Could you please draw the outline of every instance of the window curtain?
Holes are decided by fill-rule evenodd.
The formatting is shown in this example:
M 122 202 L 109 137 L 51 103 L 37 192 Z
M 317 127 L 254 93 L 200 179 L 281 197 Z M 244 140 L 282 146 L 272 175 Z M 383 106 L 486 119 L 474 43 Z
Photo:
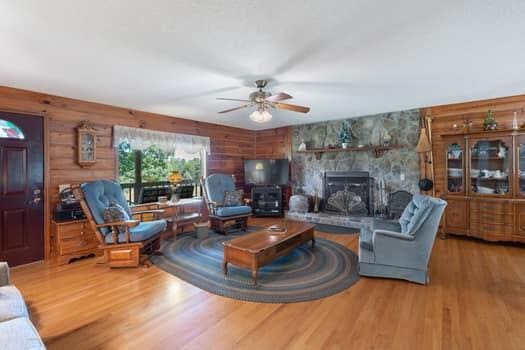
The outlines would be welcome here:
M 210 141 L 209 137 L 196 136 L 192 135 L 157 131 L 139 128 L 135 128 L 120 126 L 114 126 L 113 145 L 116 149 L 122 142 L 128 142 L 133 150 L 144 150 L 153 145 L 166 152 L 172 153 L 177 157 L 182 157 L 195 156 L 204 151 L 209 154 L 211 150 Z

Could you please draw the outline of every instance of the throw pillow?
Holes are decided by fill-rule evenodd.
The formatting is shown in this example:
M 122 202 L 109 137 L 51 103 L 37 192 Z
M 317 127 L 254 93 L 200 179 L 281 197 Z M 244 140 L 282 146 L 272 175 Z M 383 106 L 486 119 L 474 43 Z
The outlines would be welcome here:
M 230 191 L 225 190 L 225 193 L 223 205 L 226 206 L 238 206 L 243 205 L 243 202 L 244 192 L 241 188 L 240 190 Z
M 124 208 L 120 205 L 117 203 L 111 203 L 108 207 L 104 209 L 104 214 L 103 212 L 104 220 L 107 223 L 115 222 L 131 220 L 128 214 Z M 125 232 L 125 227 L 122 226 L 118 228 L 120 232 Z

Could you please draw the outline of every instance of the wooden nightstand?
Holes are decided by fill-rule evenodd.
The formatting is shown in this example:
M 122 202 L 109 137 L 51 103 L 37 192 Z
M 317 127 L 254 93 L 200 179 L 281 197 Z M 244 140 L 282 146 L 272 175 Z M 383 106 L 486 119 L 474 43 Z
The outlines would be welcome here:
M 102 252 L 97 248 L 99 243 L 87 220 L 73 220 L 75 221 L 60 222 L 52 221 L 52 233 L 55 244 L 55 249 L 56 261 L 58 265 L 63 265 L 69 263 L 70 259 L 88 256 L 92 254 L 97 255 L 101 255 Z

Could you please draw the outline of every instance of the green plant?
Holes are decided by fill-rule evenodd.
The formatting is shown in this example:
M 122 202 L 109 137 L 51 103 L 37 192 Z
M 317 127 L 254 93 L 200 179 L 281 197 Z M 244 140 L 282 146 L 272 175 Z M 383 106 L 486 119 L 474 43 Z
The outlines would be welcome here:
M 341 130 L 339 136 L 340 142 L 343 143 L 349 143 L 351 139 L 351 136 L 348 124 L 346 122 L 342 122 L 341 125 Z
M 487 114 L 483 122 L 484 130 L 495 130 L 497 126 L 497 123 L 491 110 L 488 110 Z
M 177 170 L 182 175 L 184 179 L 197 181 L 201 174 L 201 159 L 198 157 L 191 159 L 186 159 L 175 157 L 174 155 L 164 151 L 155 146 L 152 146 L 142 151 L 141 168 L 142 182 L 149 182 L 168 181 L 168 177 L 172 170 Z M 122 142 L 118 148 L 118 158 L 119 180 L 122 183 L 135 183 L 135 154 L 128 142 Z

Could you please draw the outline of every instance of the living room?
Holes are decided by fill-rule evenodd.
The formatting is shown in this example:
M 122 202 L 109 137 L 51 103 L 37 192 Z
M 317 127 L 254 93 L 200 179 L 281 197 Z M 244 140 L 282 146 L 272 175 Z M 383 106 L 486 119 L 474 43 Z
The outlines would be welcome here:
M 368 349 L 525 349 L 522 324 L 525 320 L 525 253 L 525 106 L 521 30 L 525 5 L 517 1 L 363 2 L 312 1 L 266 2 L 163 1 L 151 5 L 119 1 L 75 3 L 27 0 L 0 4 L 0 37 L 4 43 L 0 71 L 0 349 L 343 348 Z

